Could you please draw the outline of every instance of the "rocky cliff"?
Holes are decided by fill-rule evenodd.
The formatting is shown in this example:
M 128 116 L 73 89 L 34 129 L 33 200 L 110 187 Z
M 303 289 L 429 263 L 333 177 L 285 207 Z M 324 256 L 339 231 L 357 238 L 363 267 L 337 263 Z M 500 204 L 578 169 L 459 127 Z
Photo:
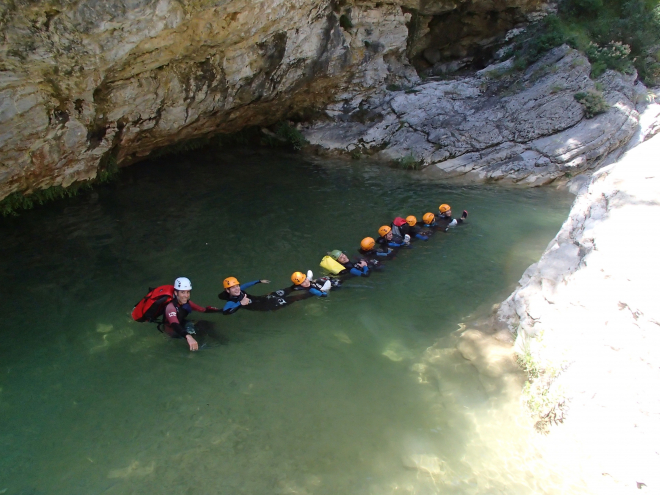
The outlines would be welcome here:
M 660 318 L 657 283 L 660 268 L 655 261 L 656 220 L 660 212 L 660 179 L 657 156 L 660 151 L 660 137 L 655 137 L 630 151 L 618 162 L 599 170 L 579 194 L 565 223 L 540 260 L 525 272 L 517 289 L 500 307 L 497 317 L 515 333 L 519 360 L 532 378 L 524 396 L 542 426 L 565 420 L 563 425 L 553 429 L 552 436 L 563 454 L 588 477 L 595 493 L 626 493 L 648 488 L 650 494 L 659 492 L 660 403 L 657 392 L 660 388 Z M 657 123 L 660 105 L 649 105 L 647 113 Z
M 105 163 L 130 164 L 162 146 L 205 135 L 238 131 L 247 125 L 269 125 L 283 118 L 303 118 L 333 103 L 392 84 L 413 85 L 418 79 L 407 55 L 421 68 L 433 69 L 438 64 L 453 62 L 465 65 L 488 54 L 508 31 L 540 7 L 538 0 L 454 2 L 433 0 L 368 1 L 320 0 L 111 0 L 105 1 L 15 0 L 0 3 L 0 199 L 15 191 L 25 192 L 92 178 Z M 454 27 L 450 32 L 443 28 L 448 21 Z
M 471 180 L 504 180 L 533 186 L 570 178 L 600 166 L 613 151 L 621 148 L 630 140 L 638 128 L 640 116 L 637 107 L 647 105 L 647 89 L 634 78 L 610 70 L 595 81 L 589 78 L 591 67 L 585 56 L 563 45 L 551 51 L 521 74 L 514 73 L 511 61 L 495 64 L 467 77 L 421 83 L 413 88 L 398 88 L 342 103 L 341 111 L 336 105 L 332 122 L 317 123 L 305 131 L 309 141 L 329 151 L 372 155 L 418 167 L 427 167 L 425 173 L 449 177 L 466 176 Z M 576 100 L 575 94 L 600 94 L 607 111 L 589 118 L 588 109 Z

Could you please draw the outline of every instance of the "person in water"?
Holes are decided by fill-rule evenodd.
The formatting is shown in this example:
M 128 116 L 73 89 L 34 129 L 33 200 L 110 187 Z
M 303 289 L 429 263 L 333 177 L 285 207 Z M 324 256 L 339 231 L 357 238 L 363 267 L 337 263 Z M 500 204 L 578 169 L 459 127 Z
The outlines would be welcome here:
M 306 275 L 301 272 L 294 272 L 291 277 L 293 284 L 290 289 L 293 292 L 297 291 L 309 296 L 327 297 L 332 285 L 331 280 L 327 279 L 317 281 L 313 279 L 313 272 L 309 269 Z
M 253 296 L 246 293 L 245 290 L 259 283 L 269 284 L 270 280 L 257 280 L 242 284 L 234 277 L 227 277 L 223 282 L 223 286 L 225 291 L 218 294 L 219 299 L 227 301 L 222 309 L 223 315 L 230 315 L 242 308 L 249 310 L 260 311 L 269 311 L 278 309 L 287 304 L 285 290 L 279 290 L 263 296 Z
M 410 245 L 410 237 L 394 238 L 394 236 L 391 227 L 384 225 L 379 228 L 378 232 L 380 236 L 376 241 L 379 245 L 384 246 L 390 248 L 398 248 Z
M 395 253 L 395 249 L 379 244 L 377 246 L 374 239 L 370 237 L 366 237 L 361 241 L 359 250 L 358 251 L 361 255 L 373 262 L 378 261 L 378 259 L 384 260 L 385 259 L 392 259 Z
M 185 277 L 180 277 L 175 280 L 174 284 L 173 299 L 166 305 L 164 313 L 163 331 L 173 338 L 185 338 L 191 351 L 197 351 L 199 347 L 197 342 L 193 336 L 195 333 L 194 323 L 186 321 L 187 316 L 193 311 L 205 313 L 216 312 L 221 311 L 217 308 L 212 306 L 202 307 L 191 301 L 190 298 L 192 288 L 191 281 Z
M 452 228 L 461 223 L 463 223 L 468 216 L 468 211 L 464 209 L 461 217 L 457 219 L 452 218 L 451 207 L 447 204 L 441 204 L 439 207 L 439 214 L 435 215 L 435 219 L 436 227 L 440 230 L 447 232 L 449 228 Z
M 397 235 L 403 238 L 407 235 L 412 239 L 428 240 L 432 232 L 423 230 L 417 225 L 417 220 L 415 216 L 411 215 L 404 219 L 400 217 L 395 218 L 392 224 L 392 230 L 396 238 Z
M 433 229 L 437 227 L 437 223 L 435 221 L 435 214 L 431 212 L 428 212 L 424 214 L 422 219 L 423 223 L 423 227 L 429 229 Z
M 355 263 L 351 262 L 347 255 L 339 250 L 333 250 L 327 254 L 345 268 L 336 275 L 346 275 L 350 273 L 351 275 L 361 277 L 368 277 L 370 274 L 370 270 L 368 262 L 366 260 L 362 259 Z

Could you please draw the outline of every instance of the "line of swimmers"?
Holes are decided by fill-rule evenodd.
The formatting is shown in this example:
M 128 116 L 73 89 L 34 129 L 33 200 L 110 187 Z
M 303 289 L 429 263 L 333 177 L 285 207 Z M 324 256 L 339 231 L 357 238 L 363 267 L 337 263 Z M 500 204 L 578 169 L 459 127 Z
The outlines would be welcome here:
M 450 206 L 442 203 L 438 214 L 426 213 L 420 226 L 415 216 L 409 216 L 405 219 L 398 217 L 389 225 L 382 225 L 378 231 L 380 236 L 375 240 L 369 236 L 363 239 L 358 250 L 360 257 L 353 263 L 346 254 L 339 250 L 330 251 L 320 264 L 333 275 L 315 279 L 311 270 L 304 273 L 297 271 L 291 275 L 292 286 L 261 296 L 252 296 L 244 291 L 260 283 L 268 284 L 270 280 L 262 279 L 241 284 L 234 276 L 226 277 L 223 282 L 224 291 L 217 296 L 226 303 L 222 309 L 212 306 L 201 307 L 190 300 L 192 286 L 191 281 L 185 277 L 178 277 L 174 283 L 174 298 L 165 306 L 163 325 L 163 331 L 172 337 L 186 339 L 191 351 L 199 350 L 199 346 L 195 337 L 195 324 L 187 320 L 188 315 L 193 311 L 205 313 L 220 312 L 226 315 L 230 315 L 241 309 L 260 311 L 274 311 L 308 297 L 326 297 L 332 288 L 341 286 L 342 279 L 350 277 L 365 277 L 370 275 L 372 270 L 380 266 L 382 260 L 392 259 L 399 249 L 410 245 L 412 239 L 427 240 L 435 230 L 446 232 L 451 228 L 465 221 L 469 213 L 465 210 L 460 218 L 453 218 Z

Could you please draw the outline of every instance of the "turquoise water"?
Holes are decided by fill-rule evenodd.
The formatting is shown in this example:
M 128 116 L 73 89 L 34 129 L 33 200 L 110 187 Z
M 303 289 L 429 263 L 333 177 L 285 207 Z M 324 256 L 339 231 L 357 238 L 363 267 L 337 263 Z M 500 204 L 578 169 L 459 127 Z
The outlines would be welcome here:
M 533 493 L 533 485 L 523 482 L 513 492 L 494 477 L 477 472 L 469 458 L 480 420 L 475 411 L 491 402 L 473 369 L 453 354 L 447 337 L 463 322 L 486 314 L 491 306 L 507 297 L 527 266 L 538 258 L 567 215 L 573 197 L 553 190 L 451 185 L 365 162 L 306 161 L 292 155 L 257 152 L 206 151 L 123 169 L 119 182 L 1 222 L 0 272 L 5 288 L 1 306 L 4 320 L 0 350 L 0 494 L 242 493 L 251 494 L 485 493 Z M 129 312 L 150 286 L 172 283 L 176 276 L 188 276 L 193 282 L 192 300 L 203 305 L 220 305 L 217 295 L 227 275 L 245 282 L 264 277 L 273 283 L 250 290 L 257 295 L 289 285 L 293 270 L 320 272 L 319 261 L 326 251 L 342 248 L 352 255 L 362 238 L 397 216 L 435 211 L 440 203 L 450 203 L 455 211 L 470 210 L 469 223 L 409 249 L 369 279 L 351 279 L 327 298 L 302 301 L 275 313 L 239 312 L 233 316 L 202 315 L 215 326 L 211 335 L 201 336 L 202 351 L 191 354 L 184 343 L 162 336 L 153 325 L 132 322 Z M 431 387 L 420 382 L 416 371 L 428 347 L 447 341 L 446 379 Z M 434 455 L 448 467 L 428 473 L 411 466 L 410 456 Z

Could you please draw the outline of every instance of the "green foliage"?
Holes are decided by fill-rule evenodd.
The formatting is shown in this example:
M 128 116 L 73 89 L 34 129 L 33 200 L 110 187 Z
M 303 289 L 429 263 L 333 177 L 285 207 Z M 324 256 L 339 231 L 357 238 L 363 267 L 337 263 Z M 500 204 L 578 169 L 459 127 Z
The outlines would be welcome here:
M 10 216 L 16 216 L 19 211 L 30 209 L 38 205 L 42 205 L 55 200 L 76 196 L 82 190 L 91 188 L 90 182 L 72 184 L 68 189 L 61 186 L 54 186 L 47 189 L 39 190 L 27 195 L 22 192 L 16 192 L 9 195 L 0 202 L 0 214 L 5 217 Z
M 397 163 L 398 168 L 415 170 L 419 169 L 421 166 L 421 162 L 417 160 L 411 151 L 411 153 L 407 155 L 396 160 L 396 165 Z
M 309 144 L 300 131 L 294 127 L 290 126 L 288 123 L 283 121 L 277 124 L 275 130 L 275 134 L 295 150 L 298 151 L 302 149 L 305 145 Z
M 101 183 L 106 183 L 114 180 L 118 177 L 119 171 L 118 164 L 115 156 L 113 152 L 109 151 L 100 161 L 97 173 L 96 182 Z
M 595 115 L 606 112 L 609 107 L 604 98 L 601 92 L 594 90 L 587 90 L 589 91 L 576 93 L 574 96 L 575 100 L 582 104 L 585 110 L 585 114 L 586 118 L 593 118 Z
M 516 59 L 516 68 L 520 69 L 536 61 L 545 52 L 564 43 L 586 53 L 592 65 L 592 77 L 597 77 L 607 69 L 630 73 L 634 67 L 642 80 L 648 84 L 660 84 L 660 60 L 654 57 L 653 48 L 660 44 L 660 6 L 657 0 L 564 0 L 559 3 L 557 15 L 549 15 L 531 27 L 517 40 Z
M 401 91 L 402 89 L 400 85 L 396 84 L 388 84 L 385 88 L 389 91 L 395 92 L 396 91 Z
M 528 380 L 533 380 L 539 377 L 541 370 L 539 365 L 533 357 L 529 349 L 525 349 L 525 353 L 517 355 L 517 362 L 519 366 L 528 376 Z
M 555 15 L 548 15 L 537 24 L 530 28 L 528 37 L 520 41 L 520 45 L 515 54 L 514 68 L 521 70 L 536 61 L 546 52 L 565 43 L 571 44 L 572 36 L 568 29 L 559 17 Z
M 362 154 L 360 150 L 357 148 L 356 148 L 352 150 L 350 154 L 352 159 L 355 160 L 359 160 L 362 158 Z
M 595 43 L 591 42 L 586 49 L 586 53 L 592 65 L 591 77 L 597 78 L 608 69 L 616 70 L 623 73 L 630 74 L 634 71 L 633 61 L 629 58 L 631 51 L 629 46 L 619 42 L 612 42 L 605 46 L 601 47 Z

